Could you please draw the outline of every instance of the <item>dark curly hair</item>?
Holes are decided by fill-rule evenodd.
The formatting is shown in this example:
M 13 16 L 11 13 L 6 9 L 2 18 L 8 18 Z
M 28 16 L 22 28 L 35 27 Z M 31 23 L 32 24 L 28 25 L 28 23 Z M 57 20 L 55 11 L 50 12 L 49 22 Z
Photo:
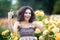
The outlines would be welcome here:
M 25 6 L 21 7 L 18 11 L 18 20 L 19 22 L 24 21 L 24 14 L 26 10 L 26 9 L 30 9 L 31 11 L 31 17 L 29 21 L 29 23 L 32 23 L 35 19 L 35 15 L 33 9 L 29 6 Z

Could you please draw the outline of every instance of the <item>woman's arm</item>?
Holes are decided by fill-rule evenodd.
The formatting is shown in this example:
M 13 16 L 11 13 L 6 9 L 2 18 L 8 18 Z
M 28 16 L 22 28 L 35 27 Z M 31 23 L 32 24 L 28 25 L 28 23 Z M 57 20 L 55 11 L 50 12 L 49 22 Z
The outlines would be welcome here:
M 43 24 L 40 22 L 35 21 L 35 23 L 34 21 L 35 28 L 39 28 L 42 33 L 44 29 L 43 27 Z
M 14 24 L 13 28 L 13 32 L 17 32 L 18 30 L 19 22 L 17 20 Z
M 42 22 L 38 22 L 36 27 L 40 29 L 41 31 L 42 33 L 44 29 L 43 26 Z
M 12 31 L 13 33 L 13 28 L 12 30 L 13 25 L 11 21 L 8 20 L 8 27 L 11 33 Z
M 8 13 L 8 27 L 12 33 L 13 31 L 12 27 L 13 25 L 13 24 L 11 20 L 13 15 L 14 15 L 13 12 L 14 11 L 11 12 L 12 11 L 9 12 Z
M 9 11 L 11 12 L 8 12 L 8 28 L 9 28 L 11 32 L 15 32 L 18 31 L 17 27 L 19 26 L 19 22 L 17 20 L 14 24 L 14 26 L 11 20 L 13 15 L 14 15 L 13 11 Z

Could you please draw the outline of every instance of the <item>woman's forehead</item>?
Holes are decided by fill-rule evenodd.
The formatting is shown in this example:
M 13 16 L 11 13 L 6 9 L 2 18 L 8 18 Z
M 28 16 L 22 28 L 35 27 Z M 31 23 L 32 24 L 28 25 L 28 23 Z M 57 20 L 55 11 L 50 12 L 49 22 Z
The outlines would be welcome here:
M 31 12 L 31 10 L 30 9 L 26 9 L 25 13 L 26 12 L 32 13 Z

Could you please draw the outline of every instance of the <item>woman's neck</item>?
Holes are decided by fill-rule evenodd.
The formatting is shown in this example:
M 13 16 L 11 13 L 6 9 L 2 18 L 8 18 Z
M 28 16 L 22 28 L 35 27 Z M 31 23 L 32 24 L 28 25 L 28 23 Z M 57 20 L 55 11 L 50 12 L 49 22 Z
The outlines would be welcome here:
M 29 23 L 29 21 L 22 21 L 25 23 Z

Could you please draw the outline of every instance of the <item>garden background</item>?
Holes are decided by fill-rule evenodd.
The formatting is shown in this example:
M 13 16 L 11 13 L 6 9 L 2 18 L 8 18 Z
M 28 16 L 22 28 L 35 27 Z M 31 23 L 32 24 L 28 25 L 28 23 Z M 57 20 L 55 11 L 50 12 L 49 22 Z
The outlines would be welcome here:
M 23 6 L 27 6 L 27 5 L 32 7 L 34 10 L 34 12 L 36 16 L 36 21 L 40 23 L 42 27 L 43 26 L 44 27 L 44 31 L 42 32 L 41 33 L 39 29 L 36 29 L 35 32 L 35 36 L 40 40 L 60 40 L 60 0 L 0 0 L 0 40 L 19 40 L 19 36 L 20 37 L 18 33 L 19 32 L 12 33 L 9 31 L 8 26 L 8 21 L 7 16 L 8 18 L 8 13 L 10 10 L 11 9 L 15 10 L 14 11 L 14 18 L 11 20 L 13 24 L 14 24 L 17 19 L 16 16 L 17 18 L 17 12 L 19 8 Z

